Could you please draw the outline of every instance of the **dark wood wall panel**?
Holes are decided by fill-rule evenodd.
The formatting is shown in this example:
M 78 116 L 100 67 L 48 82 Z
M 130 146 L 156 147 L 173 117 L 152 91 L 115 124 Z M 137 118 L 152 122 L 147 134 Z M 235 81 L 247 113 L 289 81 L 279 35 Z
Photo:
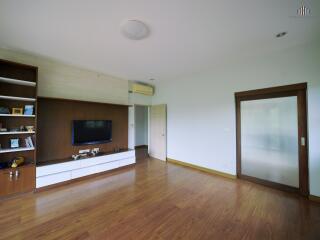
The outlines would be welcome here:
M 45 98 L 38 98 L 38 131 L 37 140 L 38 144 L 37 159 L 37 163 L 42 162 L 53 161 L 66 158 L 70 158 L 73 154 L 77 154 L 79 150 L 84 149 L 99 147 L 101 152 L 112 151 L 116 148 L 128 148 L 128 106 L 88 102 L 69 100 Z M 72 120 L 112 120 L 112 142 L 108 143 L 91 145 L 77 146 L 72 145 Z

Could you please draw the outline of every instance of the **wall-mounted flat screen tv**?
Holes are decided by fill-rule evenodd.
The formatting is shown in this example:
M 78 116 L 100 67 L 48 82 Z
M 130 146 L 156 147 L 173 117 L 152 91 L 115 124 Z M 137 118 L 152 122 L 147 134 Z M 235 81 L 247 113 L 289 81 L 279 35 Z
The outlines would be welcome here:
M 84 145 L 95 144 L 111 142 L 112 140 L 112 121 L 110 120 L 74 120 L 72 124 L 72 144 L 75 145 Z

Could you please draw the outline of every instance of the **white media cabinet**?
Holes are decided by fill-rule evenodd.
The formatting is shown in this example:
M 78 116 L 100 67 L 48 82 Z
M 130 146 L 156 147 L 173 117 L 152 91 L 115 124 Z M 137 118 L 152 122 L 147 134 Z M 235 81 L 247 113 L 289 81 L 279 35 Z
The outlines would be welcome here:
M 134 164 L 136 161 L 135 154 L 135 150 L 129 150 L 125 151 L 92 157 L 76 160 L 72 160 L 64 162 L 58 163 L 53 163 L 46 165 L 41 165 L 36 167 L 36 188 L 39 188 L 63 182 L 82 177 L 94 174 L 103 172 L 121 167 L 128 165 Z

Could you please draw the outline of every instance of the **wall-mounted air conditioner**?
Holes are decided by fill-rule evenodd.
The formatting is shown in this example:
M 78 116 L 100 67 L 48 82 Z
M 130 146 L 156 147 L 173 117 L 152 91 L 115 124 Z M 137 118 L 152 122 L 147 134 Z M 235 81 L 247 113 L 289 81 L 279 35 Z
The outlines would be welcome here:
M 154 88 L 151 86 L 140 84 L 136 84 L 136 83 L 132 85 L 132 92 L 135 93 L 142 94 L 146 95 L 151 96 L 154 94 Z

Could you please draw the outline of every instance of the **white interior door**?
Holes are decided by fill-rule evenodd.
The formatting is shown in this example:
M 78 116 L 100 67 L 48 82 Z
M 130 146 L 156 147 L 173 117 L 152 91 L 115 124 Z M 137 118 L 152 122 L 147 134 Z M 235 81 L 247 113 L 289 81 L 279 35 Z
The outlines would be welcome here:
M 128 108 L 128 148 L 130 149 L 134 149 L 135 147 L 135 119 L 134 112 L 135 114 L 134 107 L 135 106 L 132 106 Z
M 150 107 L 150 138 L 149 155 L 154 158 L 161 160 L 166 161 L 167 151 L 167 144 L 166 131 L 167 127 L 166 125 L 167 121 L 166 110 L 166 105 L 155 105 Z

